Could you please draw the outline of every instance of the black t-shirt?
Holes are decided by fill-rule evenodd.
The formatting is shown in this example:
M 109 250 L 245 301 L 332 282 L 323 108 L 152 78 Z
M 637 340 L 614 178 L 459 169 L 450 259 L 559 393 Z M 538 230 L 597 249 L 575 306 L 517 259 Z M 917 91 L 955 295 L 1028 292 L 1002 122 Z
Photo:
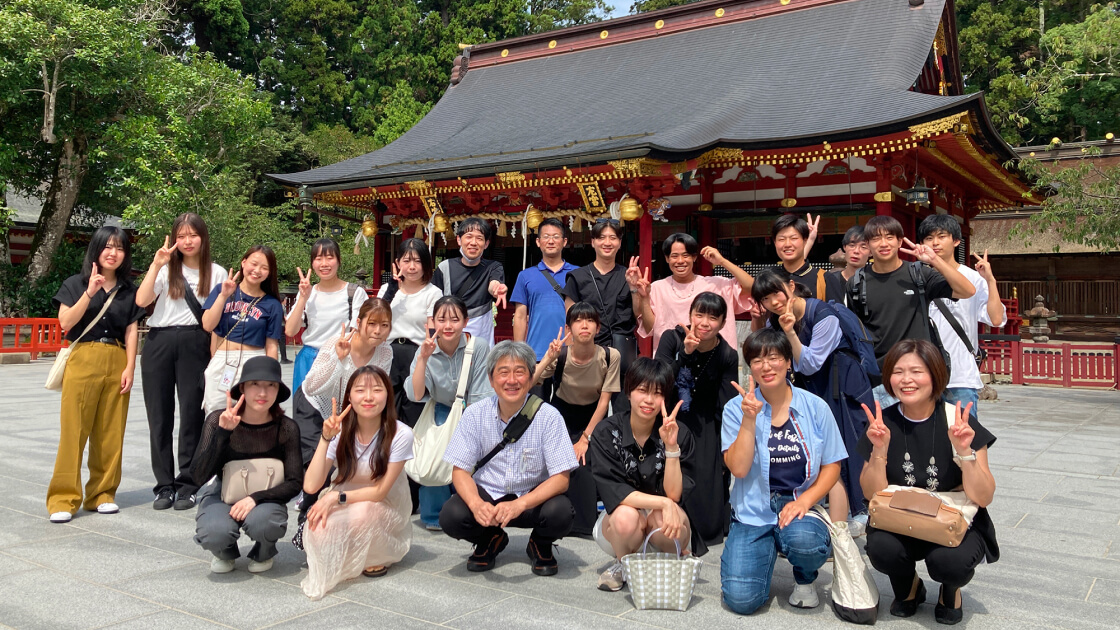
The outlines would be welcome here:
M 146 316 L 146 310 L 135 305 L 136 287 L 119 282 L 114 288 L 116 295 L 106 312 L 82 339 L 86 341 L 108 338 L 116 339 L 123 344 L 128 326 Z M 52 302 L 57 309 L 60 305 L 74 306 L 88 287 L 88 278 L 83 279 L 82 274 L 76 274 L 64 280 Z M 99 289 L 90 300 L 82 317 L 76 325 L 66 332 L 65 338 L 72 342 L 76 340 L 100 311 L 109 295 L 104 289 Z
M 806 461 L 801 442 L 798 438 L 797 433 L 789 419 L 780 427 L 771 426 L 768 440 L 769 460 L 769 482 L 771 491 L 786 494 L 791 494 L 804 483 L 806 472 Z
M 665 466 L 664 444 L 659 434 L 662 425 L 659 417 L 655 423 L 650 436 L 642 448 L 636 444 L 632 431 L 629 412 L 622 412 L 609 417 L 599 423 L 592 434 L 587 455 L 600 497 L 608 514 L 613 512 L 630 493 L 637 491 L 652 495 L 665 496 L 663 483 Z M 682 473 L 682 504 L 695 484 L 692 470 L 693 438 L 687 427 L 679 424 L 677 442 L 681 453 L 680 462 Z
M 463 300 L 469 310 L 492 305 L 493 297 L 489 292 L 489 285 L 492 280 L 496 280 L 501 283 L 505 283 L 504 269 L 500 262 L 484 259 L 480 260 L 479 264 L 471 267 L 464 265 L 461 258 L 449 259 L 451 294 L 457 296 Z M 430 283 L 442 290 L 445 285 L 442 270 L 437 266 Z
M 839 269 L 825 272 L 825 277 L 826 296 L 823 301 L 829 302 L 834 301 L 840 304 L 846 305 L 846 279 L 841 275 L 842 270 Z
M 682 326 L 665 332 L 660 339 L 655 358 L 669 365 L 676 376 L 677 394 L 666 398 L 666 407 L 671 410 L 681 395 L 682 390 L 686 389 L 689 400 L 688 411 L 683 408 L 677 418 L 699 430 L 699 424 L 715 424 L 717 431 L 722 421 L 723 408 L 727 401 L 737 396 L 731 381 L 737 381 L 739 362 L 737 353 L 721 336 L 717 336 L 718 342 L 715 348 L 707 352 L 694 351 L 690 354 L 684 352 L 684 338 L 688 331 Z
M 923 312 L 916 285 L 910 276 L 910 263 L 903 263 L 897 270 L 887 273 L 876 273 L 869 266 L 863 274 L 866 282 L 866 315 L 863 308 L 857 307 L 853 309 L 865 324 L 875 341 L 875 353 L 881 368 L 885 356 L 892 346 L 903 339 L 930 340 L 928 312 Z M 939 272 L 922 264 L 921 271 L 924 277 L 927 302 L 940 298 L 952 298 L 953 289 Z
M 791 280 L 800 285 L 804 286 L 812 293 L 812 297 L 823 299 L 823 297 L 818 295 L 818 278 L 819 274 L 824 272 L 805 261 L 798 269 L 792 272 L 786 270 L 784 266 L 779 265 L 776 270 L 787 280 Z
M 567 275 L 564 291 L 565 296 L 576 302 L 587 301 L 600 310 L 601 326 L 595 340 L 598 345 L 612 346 L 612 334 L 634 335 L 637 326 L 630 289 L 625 277 L 626 268 L 616 264 L 612 270 L 604 275 L 599 273 L 593 264 L 570 271 Z

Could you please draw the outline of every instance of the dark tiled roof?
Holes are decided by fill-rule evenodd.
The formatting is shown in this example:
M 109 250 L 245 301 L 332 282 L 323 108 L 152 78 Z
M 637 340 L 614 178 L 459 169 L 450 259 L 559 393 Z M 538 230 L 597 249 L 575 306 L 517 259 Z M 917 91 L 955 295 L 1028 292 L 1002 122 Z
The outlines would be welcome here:
M 852 0 L 629 42 L 470 69 L 459 84 L 451 87 L 424 119 L 396 141 L 373 153 L 305 172 L 272 176 L 282 183 L 323 189 L 481 174 L 589 163 L 642 155 L 671 159 L 691 157 L 715 145 L 768 149 L 839 138 L 865 130 L 899 128 L 979 99 L 979 95 L 937 96 L 910 91 L 930 52 L 946 0 L 929 0 L 915 9 L 905 0 Z

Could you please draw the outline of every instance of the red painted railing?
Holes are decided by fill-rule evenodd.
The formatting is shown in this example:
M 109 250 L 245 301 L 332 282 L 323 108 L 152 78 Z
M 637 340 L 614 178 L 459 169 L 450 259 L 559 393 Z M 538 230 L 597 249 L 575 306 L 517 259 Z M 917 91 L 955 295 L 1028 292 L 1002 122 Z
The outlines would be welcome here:
M 1115 389 L 1120 388 L 1120 345 L 1055 343 L 1050 344 L 1016 341 L 997 341 L 983 340 L 980 345 L 987 350 L 988 356 L 981 368 L 980 372 L 1010 376 L 1012 384 L 1026 384 Z
M 30 354 L 32 360 L 36 359 L 39 353 L 48 352 L 56 352 L 65 346 L 67 342 L 63 339 L 63 331 L 57 318 L 0 318 L 0 353 L 9 353 L 26 352 Z M 13 341 L 12 345 L 8 344 L 9 334 Z

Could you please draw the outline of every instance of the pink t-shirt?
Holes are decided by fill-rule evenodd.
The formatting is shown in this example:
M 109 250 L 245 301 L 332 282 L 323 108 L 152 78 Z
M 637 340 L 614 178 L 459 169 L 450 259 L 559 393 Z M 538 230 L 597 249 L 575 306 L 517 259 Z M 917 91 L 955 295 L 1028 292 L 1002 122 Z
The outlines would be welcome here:
M 652 282 L 650 289 L 651 308 L 655 316 L 655 324 L 652 331 L 655 353 L 662 333 L 679 325 L 688 326 L 690 322 L 689 314 L 691 305 L 696 296 L 703 292 L 713 292 L 723 297 L 728 305 L 728 315 L 720 333 L 733 349 L 737 347 L 737 335 L 734 315 L 753 308 L 753 300 L 748 296 L 742 296 L 742 288 L 737 280 L 730 278 L 697 275 L 691 284 L 681 284 L 671 277 Z M 643 333 L 639 314 L 638 336 L 649 337 Z

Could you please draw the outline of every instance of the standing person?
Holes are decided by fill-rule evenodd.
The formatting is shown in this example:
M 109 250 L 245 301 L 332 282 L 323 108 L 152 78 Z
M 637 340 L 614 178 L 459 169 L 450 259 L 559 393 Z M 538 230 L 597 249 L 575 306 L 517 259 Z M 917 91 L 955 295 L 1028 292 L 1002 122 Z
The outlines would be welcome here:
M 340 582 L 359 576 L 380 577 L 387 573 L 389 565 L 400 561 L 409 550 L 411 541 L 411 501 L 403 469 L 405 462 L 413 458 L 413 433 L 408 427 L 396 420 L 389 374 L 377 367 L 365 366 L 353 373 L 346 386 L 340 415 L 336 399 L 304 481 L 304 493 L 317 492 L 324 484 L 331 469 L 336 469 L 330 490 L 318 500 L 308 514 L 303 540 L 308 566 L 308 574 L 301 583 L 304 593 L 313 600 L 320 599 Z
M 844 267 L 825 273 L 826 296 L 823 300 L 848 306 L 848 297 L 845 287 L 847 282 L 858 271 L 865 268 L 870 255 L 870 249 L 862 227 L 857 225 L 847 230 L 842 240 L 842 253 L 844 257 Z
M 163 247 L 158 250 L 136 294 L 136 305 L 143 309 L 156 302 L 148 323 L 149 328 L 141 363 L 143 391 L 150 433 L 151 463 L 155 480 L 153 508 L 184 510 L 195 507 L 195 495 L 199 485 L 190 475 L 191 461 L 198 443 L 205 415 L 202 408 L 204 388 L 200 377 L 210 360 L 210 338 L 202 326 L 202 301 L 208 297 L 213 286 L 219 285 L 227 279 L 226 270 L 211 261 L 208 229 L 202 218 L 195 213 L 185 213 L 176 218 L 171 228 L 172 244 L 167 237 Z M 179 396 L 178 471 L 176 477 L 173 451 L 176 390 Z
M 613 550 L 616 560 L 598 579 L 598 589 L 612 592 L 620 590 L 626 581 L 622 557 L 638 551 L 651 531 L 661 529 L 649 539 L 658 550 L 671 553 L 691 551 L 699 556 L 708 551 L 702 539 L 693 528 L 694 518 L 685 506 L 689 496 L 695 489 L 696 481 L 693 475 L 697 458 L 690 431 L 676 420 L 683 401 L 678 402 L 671 413 L 666 408 L 667 395 L 673 391 L 673 372 L 665 363 L 645 357 L 637 359 L 626 376 L 626 390 L 631 402 L 630 411 L 613 415 L 600 424 L 593 433 L 589 457 L 596 485 L 603 499 L 605 513 L 602 519 L 602 534 Z
M 244 363 L 252 357 L 266 355 L 276 359 L 283 334 L 284 315 L 276 278 L 276 259 L 272 249 L 264 245 L 250 247 L 240 262 L 240 270 L 213 288 L 203 306 L 203 328 L 212 334 L 210 346 L 212 357 L 204 373 L 205 381 L 204 407 L 209 413 L 224 406 L 224 395 L 238 379 Z
M 445 296 L 436 301 L 434 308 L 434 334 L 426 338 L 416 354 L 404 387 L 407 396 L 414 402 L 434 401 L 436 425 L 440 426 L 445 422 L 455 401 L 460 378 L 468 378 L 464 403 L 467 407 L 494 394 L 486 374 L 486 363 L 489 347 L 465 331 L 468 321 L 468 311 L 464 302 L 456 296 Z M 440 531 L 439 517 L 441 508 L 451 495 L 451 486 L 422 486 L 419 491 L 421 521 L 429 531 Z M 472 348 L 472 358 L 468 375 L 461 374 L 469 343 Z
M 502 341 L 487 355 L 486 368 L 494 395 L 467 408 L 447 448 L 443 460 L 452 465 L 456 495 L 446 502 L 440 514 L 440 524 L 450 537 L 472 543 L 476 549 L 467 562 L 467 570 L 474 572 L 488 571 L 494 567 L 497 555 L 508 545 L 509 537 L 503 529 L 509 526 L 532 529 L 526 549 L 534 575 L 549 576 L 558 573 L 558 564 L 552 550 L 553 543 L 570 532 L 573 514 L 571 503 L 563 493 L 567 489 L 569 472 L 577 466 L 563 420 L 555 409 L 535 397 L 530 401 L 529 387 L 535 363 L 535 352 L 524 342 Z M 520 418 L 528 418 L 523 434 L 515 441 L 503 440 L 503 432 Z M 539 406 L 527 416 L 521 415 L 533 401 Z
M 522 271 L 517 277 L 510 301 L 514 305 L 513 328 L 513 340 L 528 342 L 536 353 L 538 361 L 542 360 L 549 347 L 554 331 L 565 326 L 565 300 L 563 291 L 568 273 L 578 268 L 562 259 L 563 250 L 567 245 L 567 229 L 560 219 L 550 218 L 542 221 L 538 228 L 537 245 L 542 254 L 542 260 L 535 268 Z
M 941 344 L 929 319 L 928 304 L 934 300 L 948 298 L 961 299 L 973 296 L 976 288 L 953 264 L 947 263 L 925 245 L 915 245 L 904 237 L 903 228 L 896 218 L 888 216 L 875 216 L 863 227 L 874 260 L 870 269 L 858 270 L 846 284 L 850 307 L 863 322 L 875 341 L 875 354 L 881 368 L 887 352 L 901 339 L 919 339 Z M 887 407 L 898 400 L 886 397 L 882 384 L 876 384 L 875 397 Z M 900 251 L 913 256 L 930 267 L 915 263 L 905 264 L 898 256 Z
M 717 293 L 703 292 L 696 296 L 690 305 L 688 326 L 678 326 L 664 334 L 655 357 L 670 368 L 675 380 L 676 395 L 665 396 L 671 405 L 678 396 L 682 406 L 677 416 L 681 425 L 687 428 L 695 445 L 695 453 L 691 474 L 697 486 L 686 498 L 683 505 L 693 520 L 693 527 L 701 539 L 711 545 L 722 542 L 730 521 L 730 475 L 721 460 L 721 429 L 723 406 L 736 394 L 731 382 L 738 382 L 739 355 L 721 334 L 728 317 L 727 302 Z
M 726 260 L 715 247 L 706 247 L 701 251 L 695 239 L 689 234 L 676 233 L 669 236 L 662 244 L 663 253 L 672 273 L 671 277 L 652 282 L 647 290 L 638 290 L 637 295 L 648 294 L 648 298 L 642 298 L 637 313 L 639 325 L 637 331 L 639 336 L 647 337 L 652 334 L 655 354 L 662 335 L 678 326 L 687 326 L 690 321 L 690 309 L 695 296 L 706 291 L 720 295 L 732 309 L 719 332 L 732 348 L 737 344 L 737 340 L 734 314 L 750 311 L 754 305 L 749 295 L 754 279 L 744 270 Z M 732 278 L 713 276 L 699 276 L 692 271 L 698 255 L 702 255 L 712 265 L 722 267 L 732 274 Z M 626 274 L 632 290 L 641 287 L 644 278 L 638 268 L 638 257 L 633 257 Z
M 792 281 L 785 281 L 778 272 L 768 270 L 758 275 L 752 292 L 755 299 L 769 315 L 764 324 L 784 334 L 792 347 L 795 385 L 823 399 L 828 405 L 840 431 L 848 457 L 841 462 L 839 482 L 829 491 L 829 514 L 832 521 L 837 524 L 865 511 L 864 498 L 858 482 L 863 462 L 855 448 L 867 427 L 860 406 L 871 404 L 874 399 L 869 377 L 860 364 L 858 352 L 844 336 L 836 308 L 842 308 L 805 295 L 809 292 Z M 858 520 L 849 523 L 849 529 L 857 536 L 863 529 L 863 522 Z
M 806 260 L 816 239 L 820 216 L 814 221 L 811 215 L 807 215 L 808 221 L 797 215 L 790 213 L 786 213 L 777 218 L 772 226 L 771 237 L 780 262 L 780 270 L 793 281 L 808 288 L 813 297 L 824 299 L 826 295 L 825 275 L 826 271 L 815 267 Z
M 926 598 L 926 588 L 914 569 L 917 561 L 924 561 L 930 577 L 941 585 L 933 616 L 938 623 L 952 625 L 963 619 L 961 588 L 971 581 L 976 567 L 985 561 L 992 564 L 1000 558 L 994 524 L 986 508 L 994 498 L 996 484 L 988 463 L 988 450 L 996 438 L 970 413 L 971 404 L 956 403 L 954 413 L 946 411 L 942 395 L 949 376 L 939 350 L 926 340 L 903 340 L 891 349 L 885 359 L 884 386 L 901 401 L 883 410 L 877 402 L 874 415 L 865 405 L 864 409 L 871 425 L 858 446 L 866 462 L 861 478 L 865 494 L 870 497 L 892 485 L 944 491 L 963 490 L 966 497 L 980 507 L 963 539 L 957 547 L 949 547 L 869 527 L 865 551 L 874 567 L 889 577 L 895 598 L 890 607 L 892 616 L 912 617 Z
M 979 393 L 983 386 L 975 357 L 979 348 L 978 325 L 982 323 L 1000 329 L 1006 321 L 1006 309 L 1001 302 L 996 281 L 987 258 L 987 251 L 981 256 L 973 254 L 977 261 L 975 270 L 955 262 L 954 255 L 962 237 L 960 226 L 952 216 L 935 214 L 924 219 L 918 229 L 918 238 L 949 266 L 955 265 L 958 272 L 965 276 L 976 291 L 970 298 L 955 300 L 934 299 L 929 306 L 929 315 L 936 327 L 944 348 L 950 354 L 952 369 L 945 393 L 946 402 L 972 404 L 973 414 L 978 416 Z
M 572 306 L 567 312 L 565 329 L 550 344 L 542 360 L 537 364 L 532 384 L 539 384 L 548 379 L 552 380 L 547 401 L 553 405 L 563 417 L 580 466 L 571 472 L 566 493 L 573 506 L 575 513 L 571 533 L 583 536 L 591 535 L 598 514 L 595 482 L 587 464 L 586 453 L 595 428 L 606 416 L 612 395 L 621 390 L 619 377 L 620 355 L 616 349 L 595 345 L 595 339 L 600 327 L 600 317 L 597 309 L 586 301 Z M 564 345 L 569 338 L 571 345 Z
M 467 333 L 489 346 L 494 345 L 494 320 L 493 307 L 496 302 L 499 308 L 506 308 L 507 291 L 504 269 L 499 262 L 482 258 L 492 239 L 493 229 L 489 222 L 472 216 L 460 222 L 456 229 L 457 241 L 460 247 L 461 258 L 445 260 L 438 265 L 431 279 L 432 284 L 442 289 L 444 296 L 456 296 L 466 304 L 469 319 L 466 329 Z
M 624 374 L 637 356 L 635 308 L 642 297 L 629 284 L 626 277 L 626 268 L 616 263 L 615 258 L 621 246 L 621 228 L 619 222 L 613 219 L 602 219 L 595 222 L 591 230 L 591 243 L 596 255 L 595 262 L 568 273 L 564 290 L 566 309 L 579 302 L 588 302 L 600 310 L 601 328 L 595 340 L 596 344 L 614 348 L 620 352 L 620 373 Z M 612 395 L 612 408 L 617 412 L 627 409 L 628 399 L 620 392 Z
M 225 408 L 211 413 L 206 419 L 201 440 L 192 465 L 192 473 L 195 479 L 208 481 L 216 476 L 217 483 L 208 483 L 200 490 L 194 541 L 212 554 L 211 573 L 227 573 L 234 570 L 234 562 L 240 555 L 238 544 L 242 528 L 255 543 L 249 554 L 248 572 L 258 573 L 270 570 L 277 551 L 276 544 L 285 533 L 288 521 L 286 504 L 300 491 L 304 475 L 300 453 L 299 432 L 294 422 L 286 416 L 280 406 L 291 394 L 281 379 L 281 366 L 274 357 L 257 356 L 246 360 L 238 381 L 226 394 Z M 230 461 L 277 458 L 282 464 L 282 471 L 276 471 L 276 485 L 253 493 L 231 505 L 222 501 L 223 468 Z
M 73 344 L 62 382 L 59 441 L 52 478 L 47 490 L 46 506 L 52 523 L 68 523 L 79 507 L 102 514 L 114 514 L 120 511 L 114 500 L 121 478 L 124 433 L 138 343 L 138 321 L 146 314 L 135 302 L 135 289 L 132 283 L 131 247 L 127 233 L 118 227 L 103 226 L 93 233 L 80 272 L 64 280 L 52 301 L 58 308 L 59 323 L 66 332 L 65 338 Z M 83 502 L 81 466 L 87 440 L 89 444 L 88 475 Z
M 311 367 L 319 351 L 338 330 L 341 323 L 349 328 L 357 324 L 357 313 L 367 296 L 366 292 L 358 285 L 344 281 L 337 276 L 341 265 L 341 254 L 338 244 L 330 238 L 320 238 L 311 247 L 311 267 L 306 275 L 297 267 L 299 278 L 298 296 L 285 321 L 284 332 L 287 337 L 295 337 L 305 325 L 302 337 L 303 346 L 296 357 L 293 372 L 293 390 L 298 390 Z M 310 281 L 313 270 L 320 281 L 313 286 Z
M 788 600 L 792 607 L 814 608 L 820 603 L 814 584 L 819 571 L 831 554 L 831 535 L 825 522 L 807 515 L 838 481 L 841 462 L 847 455 L 833 417 L 825 401 L 789 384 L 785 377 L 793 362 L 793 350 L 786 336 L 772 328 L 753 332 L 744 344 L 743 353 L 751 372 L 746 391 L 734 383 L 741 395 L 728 402 L 724 410 L 722 438 L 725 462 L 736 480 L 731 490 L 734 517 L 721 560 L 722 598 L 731 610 L 740 614 L 751 614 L 768 601 L 776 555 L 781 552 L 792 565 L 795 586 Z

